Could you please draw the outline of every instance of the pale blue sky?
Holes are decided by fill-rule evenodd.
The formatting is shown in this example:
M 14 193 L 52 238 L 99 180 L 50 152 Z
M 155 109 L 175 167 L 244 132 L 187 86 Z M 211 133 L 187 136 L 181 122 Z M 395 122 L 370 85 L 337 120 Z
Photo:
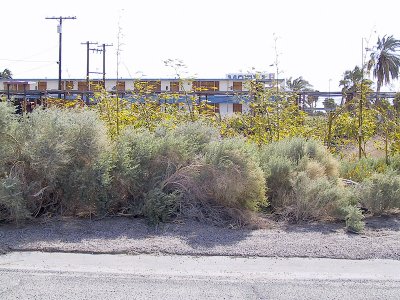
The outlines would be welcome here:
M 205 0 L 199 1 L 181 0 L 125 1 L 121 0 L 105 1 L 33 1 L 21 0 L 14 4 L 2 5 L 2 46 L 0 50 L 0 69 L 10 68 L 16 78 L 58 78 L 58 37 L 56 20 L 45 20 L 45 16 L 76 16 L 77 20 L 66 20 L 63 25 L 63 78 L 84 78 L 86 73 L 86 49 L 80 42 L 91 41 L 113 43 L 115 47 L 107 48 L 107 77 L 116 77 L 116 49 L 119 18 L 122 31 L 120 77 L 139 77 L 141 73 L 154 78 L 174 76 L 172 70 L 164 66 L 163 61 L 170 58 L 183 60 L 188 67 L 189 74 L 202 78 L 224 78 L 227 73 L 246 72 L 254 68 L 259 71 L 276 72 L 276 68 L 269 66 L 275 62 L 274 35 L 278 37 L 277 43 L 280 78 L 304 76 L 319 91 L 327 91 L 330 83 L 331 91 L 339 90 L 338 83 L 344 71 L 362 63 L 362 38 L 369 39 L 369 46 L 374 46 L 378 37 L 387 34 L 400 39 L 400 29 L 398 18 L 399 5 L 393 0 L 369 1 L 354 1 L 338 0 L 332 1 L 302 0 L 273 1 L 251 0 L 242 1 L 230 0 Z M 101 54 L 91 54 L 91 71 L 102 71 Z M 397 85 L 387 88 L 398 91 Z

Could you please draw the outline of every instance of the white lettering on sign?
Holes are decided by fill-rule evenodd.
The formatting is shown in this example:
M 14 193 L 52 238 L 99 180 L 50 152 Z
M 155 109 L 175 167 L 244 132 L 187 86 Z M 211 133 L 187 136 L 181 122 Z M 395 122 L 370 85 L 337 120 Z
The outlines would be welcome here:
M 274 75 L 276 74 L 272 73 L 230 73 L 226 75 L 227 79 L 236 80 L 250 80 L 254 79 L 269 80 L 274 80 L 275 76 Z

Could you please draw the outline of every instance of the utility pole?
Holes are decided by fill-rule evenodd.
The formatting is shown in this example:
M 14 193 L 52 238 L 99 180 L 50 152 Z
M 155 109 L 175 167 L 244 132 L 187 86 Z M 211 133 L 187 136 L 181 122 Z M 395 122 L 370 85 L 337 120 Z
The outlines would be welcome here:
M 111 46 L 113 46 L 113 44 L 107 44 L 103 43 L 103 44 L 98 46 L 98 47 L 102 47 L 103 57 L 103 86 L 105 90 L 105 76 L 106 72 L 105 65 L 105 61 L 106 47 Z
M 87 47 L 87 63 L 86 80 L 86 87 L 87 91 L 90 91 L 90 83 L 89 79 L 90 69 L 89 60 L 90 62 L 89 55 L 90 50 L 95 51 L 102 51 L 98 49 L 92 49 L 91 50 L 90 45 L 95 45 L 99 43 L 95 42 L 90 42 L 88 41 L 80 44 L 88 46 Z
M 71 19 L 74 20 L 77 18 L 75 16 L 71 17 L 65 17 L 59 16 L 61 17 L 47 17 L 44 19 L 54 19 L 59 21 L 59 25 L 57 26 L 57 30 L 59 34 L 59 58 L 58 65 L 59 63 L 58 86 L 58 90 L 62 90 L 62 86 L 61 82 L 62 78 L 62 24 L 63 20 Z M 61 98 L 61 95 L 58 96 Z

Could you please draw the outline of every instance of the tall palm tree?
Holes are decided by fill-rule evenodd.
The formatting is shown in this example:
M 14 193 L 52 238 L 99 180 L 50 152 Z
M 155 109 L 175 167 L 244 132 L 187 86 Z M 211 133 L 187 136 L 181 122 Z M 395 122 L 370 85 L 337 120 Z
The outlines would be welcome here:
M 309 96 L 308 96 L 306 100 L 304 97 L 302 101 L 300 92 L 308 92 L 313 91 L 312 88 L 313 87 L 308 81 L 304 79 L 301 76 L 293 80 L 292 77 L 291 77 L 286 80 L 286 90 L 292 92 L 300 94 L 298 100 L 297 98 L 297 103 L 299 106 L 303 100 L 303 105 L 306 104 L 311 108 L 314 106 L 312 106 L 313 104 L 315 99 Z
M 359 89 L 363 77 L 362 73 L 362 69 L 358 66 L 355 66 L 354 70 L 349 70 L 345 71 L 343 78 L 339 83 L 339 86 L 343 86 L 342 89 L 343 98 L 342 96 L 341 106 L 342 106 L 353 99 L 354 95 Z
M 399 77 L 400 61 L 400 55 L 396 53 L 400 50 L 400 40 L 393 38 L 393 36 L 386 37 L 386 34 L 382 39 L 378 38 L 376 49 L 372 54 L 371 52 L 371 57 L 368 63 L 368 70 L 373 69 L 373 77 L 377 79 L 376 98 L 377 103 L 378 101 L 378 94 L 382 86 L 390 83 L 390 81 Z
M 316 94 L 309 94 L 306 99 L 306 101 L 307 105 L 311 108 L 316 108 L 317 103 L 319 99 L 319 96 Z M 317 93 L 320 92 L 316 90 L 312 91 Z
M 308 81 L 304 79 L 301 76 L 297 78 L 292 80 L 292 77 L 286 80 L 286 85 L 288 90 L 295 92 L 305 91 L 309 91 L 312 87 L 312 86 Z

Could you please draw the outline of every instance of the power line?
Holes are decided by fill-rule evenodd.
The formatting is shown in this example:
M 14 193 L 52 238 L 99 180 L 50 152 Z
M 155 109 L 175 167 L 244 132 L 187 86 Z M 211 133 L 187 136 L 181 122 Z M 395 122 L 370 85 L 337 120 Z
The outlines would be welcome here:
M 26 74 L 33 71 L 47 67 L 51 65 L 53 65 L 54 62 L 49 63 L 51 64 L 47 64 L 36 67 L 26 70 L 24 70 L 22 74 Z
M 32 60 L 16 59 L 12 59 L 0 58 L 1 61 L 18 62 L 24 62 L 41 63 L 53 63 L 56 61 L 46 61 L 36 60 Z

